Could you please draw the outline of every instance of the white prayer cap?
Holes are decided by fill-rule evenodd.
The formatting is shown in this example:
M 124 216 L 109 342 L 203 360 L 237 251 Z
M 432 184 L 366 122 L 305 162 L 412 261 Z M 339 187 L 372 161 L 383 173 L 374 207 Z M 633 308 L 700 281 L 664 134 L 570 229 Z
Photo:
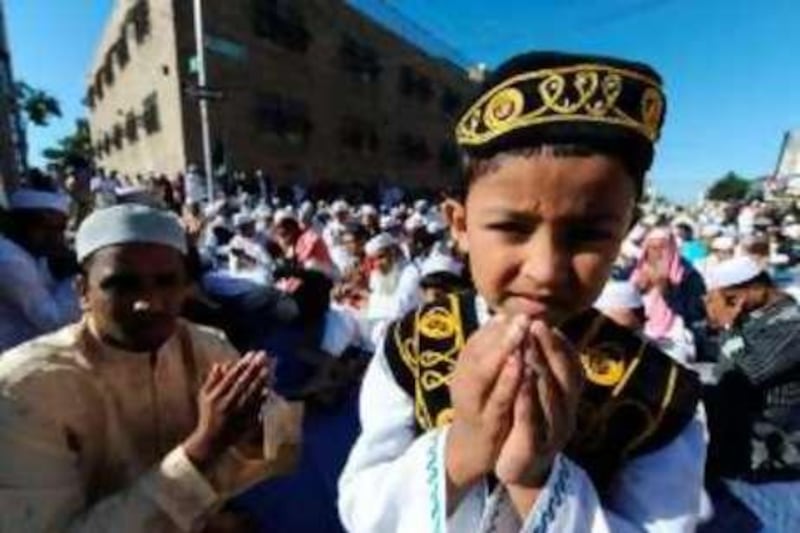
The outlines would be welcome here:
M 254 223 L 255 222 L 254 217 L 250 213 L 246 212 L 240 212 L 233 215 L 232 220 L 233 226 L 238 228 L 239 227 Z
M 752 280 L 765 271 L 754 259 L 749 256 L 739 256 L 737 257 L 723 261 L 716 265 L 709 268 L 705 278 L 706 287 L 708 291 L 725 288 L 738 285 Z
M 445 223 L 445 222 L 438 218 L 436 218 L 428 221 L 426 225 L 426 231 L 430 234 L 434 235 L 442 232 L 446 230 L 448 226 Z
M 94 211 L 81 223 L 75 238 L 75 244 L 78 261 L 81 262 L 99 249 L 114 245 L 133 243 L 143 243 L 158 244 L 170 247 L 185 255 L 187 251 L 186 235 L 178 217 L 168 211 L 139 204 L 123 204 Z
M 783 235 L 790 239 L 796 240 L 800 240 L 800 224 L 793 224 L 785 227 L 782 231 Z
M 386 215 L 380 218 L 380 228 L 385 231 L 394 229 L 398 227 L 399 222 L 394 216 Z
M 265 205 L 260 205 L 256 210 L 254 214 L 258 218 L 265 218 L 273 216 L 273 210 L 269 206 Z
M 708 239 L 714 238 L 718 236 L 722 233 L 722 229 L 717 225 L 705 225 L 701 230 L 701 237 Z
M 343 213 L 349 211 L 349 207 L 347 203 L 343 200 L 335 200 L 331 206 L 331 213 L 336 214 Z
M 368 241 L 365 246 L 365 253 L 369 256 L 375 256 L 381 251 L 393 246 L 397 246 L 398 244 L 397 240 L 392 236 L 387 233 L 382 233 L 377 235 Z
M 406 231 L 410 232 L 420 228 L 425 227 L 426 223 L 424 217 L 418 213 L 413 213 L 405 222 L 404 227 Z
M 365 204 L 360 207 L 360 212 L 362 216 L 367 215 L 377 215 L 378 213 L 377 209 L 373 206 L 369 204 Z
M 422 211 L 426 209 L 427 209 L 428 205 L 429 205 L 427 201 L 428 200 L 420 199 L 414 203 L 414 209 L 418 211 Z
M 634 242 L 641 242 L 647 234 L 647 228 L 641 224 L 637 224 L 632 228 L 627 237 L 629 239 Z
M 290 208 L 283 208 L 278 210 L 275 214 L 274 220 L 276 224 L 278 224 L 287 220 L 292 220 L 297 221 L 297 218 L 293 212 Z
M 442 272 L 448 272 L 458 276 L 460 276 L 464 267 L 462 263 L 451 256 L 440 253 L 433 254 L 424 261 L 421 267 L 421 274 L 423 277 L 431 274 Z
M 620 250 L 620 255 L 625 258 L 630 259 L 638 259 L 642 253 L 642 249 L 638 246 L 632 241 L 628 239 L 623 241 Z
M 658 240 L 667 240 L 672 237 L 672 233 L 670 229 L 665 227 L 655 227 L 648 232 L 645 241 Z
M 594 307 L 600 310 L 623 309 L 638 309 L 644 307 L 644 303 L 640 292 L 636 286 L 630 281 L 618 280 L 610 280 L 605 286 L 599 297 L 594 303 Z
M 729 236 L 721 236 L 713 239 L 711 243 L 711 249 L 715 251 L 734 251 L 736 244 L 735 239 Z
M 9 206 L 11 210 L 53 210 L 68 215 L 69 209 L 69 197 L 58 192 L 53 192 L 25 188 L 14 191 L 9 197 Z

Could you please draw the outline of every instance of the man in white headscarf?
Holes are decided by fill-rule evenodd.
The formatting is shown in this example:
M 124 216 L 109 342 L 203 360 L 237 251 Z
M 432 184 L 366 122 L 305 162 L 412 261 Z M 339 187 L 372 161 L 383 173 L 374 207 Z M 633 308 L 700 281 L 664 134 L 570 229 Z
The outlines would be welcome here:
M 66 229 L 69 205 L 68 198 L 60 193 L 27 189 L 20 189 L 10 195 L 6 225 L 0 238 L 0 352 L 37 336 L 54 330 L 76 319 L 79 314 L 76 295 L 72 285 L 74 270 L 70 265 L 70 256 L 66 247 L 64 235 Z

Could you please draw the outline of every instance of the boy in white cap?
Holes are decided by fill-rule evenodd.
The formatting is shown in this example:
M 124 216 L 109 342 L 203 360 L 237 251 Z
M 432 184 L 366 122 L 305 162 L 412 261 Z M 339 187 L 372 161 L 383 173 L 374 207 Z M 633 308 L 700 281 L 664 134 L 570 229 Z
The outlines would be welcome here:
M 767 272 L 753 258 L 742 256 L 722 262 L 710 270 L 706 278 L 708 316 L 711 324 L 721 330 L 720 341 L 723 357 L 718 385 L 710 389 L 705 399 L 711 436 L 708 470 L 711 480 L 722 480 L 711 493 L 717 495 L 715 522 L 724 521 L 729 511 L 719 496 L 721 490 L 731 493 L 759 519 L 762 531 L 793 531 L 800 522 L 800 376 L 800 304 L 776 288 Z
M 79 314 L 76 295 L 72 286 L 75 268 L 70 268 L 69 254 L 65 242 L 64 234 L 67 226 L 69 199 L 61 193 L 21 188 L 10 195 L 9 202 L 10 211 L 7 215 L 6 225 L 0 238 L 0 352 L 4 351 L 37 336 L 54 330 L 75 320 Z
M 0 531 L 87 531 L 174 532 L 214 527 L 218 510 L 228 498 L 274 472 L 276 455 L 274 445 L 299 429 L 288 405 L 270 392 L 270 402 L 262 406 L 271 366 L 263 353 L 250 353 L 241 359 L 221 333 L 179 319 L 187 289 L 186 234 L 173 214 L 140 205 L 122 205 L 96 211 L 82 223 L 75 240 L 82 273 L 78 280 L 83 320 L 19 346 L 0 359 L 0 512 Z M 268 424 L 270 439 L 262 443 L 263 425 Z M 287 421 L 286 432 L 275 421 L 276 415 Z M 264 424 L 258 421 L 263 406 Z

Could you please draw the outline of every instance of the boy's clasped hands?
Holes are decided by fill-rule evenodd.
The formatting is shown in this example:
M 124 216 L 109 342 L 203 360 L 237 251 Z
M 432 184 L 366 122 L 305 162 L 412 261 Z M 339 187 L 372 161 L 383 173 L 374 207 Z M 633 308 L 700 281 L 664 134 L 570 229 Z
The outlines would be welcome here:
M 448 509 L 455 509 L 467 490 L 486 475 L 493 474 L 505 487 L 518 513 L 524 517 L 535 501 L 539 491 L 546 482 L 556 455 L 566 446 L 574 431 L 577 408 L 582 389 L 583 373 L 579 359 L 572 345 L 562 334 L 545 323 L 522 315 L 512 316 L 497 314 L 469 338 L 459 357 L 450 386 L 454 417 L 447 436 L 445 459 L 448 482 Z

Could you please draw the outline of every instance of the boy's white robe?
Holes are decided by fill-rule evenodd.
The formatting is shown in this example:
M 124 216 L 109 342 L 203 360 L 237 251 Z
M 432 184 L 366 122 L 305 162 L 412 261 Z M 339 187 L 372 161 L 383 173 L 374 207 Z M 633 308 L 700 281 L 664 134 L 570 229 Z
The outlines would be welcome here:
M 524 521 L 517 518 L 501 485 L 489 494 L 486 482 L 473 487 L 450 517 L 446 512 L 444 449 L 447 427 L 415 436 L 413 401 L 395 381 L 380 347 L 365 376 L 360 401 L 362 430 L 339 481 L 339 512 L 345 527 L 351 532 L 537 532 L 687 532 L 695 530 L 700 512 L 707 438 L 702 408 L 677 438 L 657 451 L 631 460 L 618 473 L 607 494 L 600 495 L 582 468 L 562 454 L 558 456 L 549 478 L 534 506 Z M 477 315 L 485 321 L 486 312 Z

